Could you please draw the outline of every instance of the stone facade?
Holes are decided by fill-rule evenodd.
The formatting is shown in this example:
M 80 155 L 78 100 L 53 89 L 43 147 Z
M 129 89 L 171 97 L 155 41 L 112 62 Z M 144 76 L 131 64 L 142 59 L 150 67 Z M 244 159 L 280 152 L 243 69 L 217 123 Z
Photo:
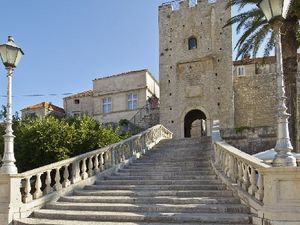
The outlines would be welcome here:
M 191 123 L 197 119 L 205 119 L 208 136 L 211 132 L 210 129 L 212 119 L 219 118 L 223 128 L 230 128 L 234 126 L 233 94 L 232 65 L 232 57 L 231 28 L 223 28 L 224 24 L 231 17 L 231 9 L 225 10 L 226 1 L 221 0 L 213 1 L 206 0 L 194 2 L 194 4 L 190 6 L 189 1 L 185 0 L 180 2 L 179 8 L 175 9 L 171 3 L 163 4 L 159 9 L 160 51 L 160 77 L 161 93 L 160 120 L 162 124 L 170 129 L 174 133 L 174 137 L 179 138 L 187 136 L 186 131 L 186 126 L 191 126 Z M 187 115 L 191 111 L 191 118 Z
M 64 105 L 67 115 L 73 115 L 85 113 L 104 123 L 112 122 L 116 123 L 123 119 L 131 120 L 136 113 L 146 105 L 148 99 L 153 96 L 157 96 L 159 99 L 159 84 L 148 70 L 138 70 L 100 78 L 93 80 L 93 90 L 91 91 L 84 92 L 64 98 Z M 130 106 L 130 97 L 134 98 L 134 103 Z
M 272 126 L 276 126 L 277 116 L 277 106 L 278 104 L 276 92 L 276 74 L 265 74 L 267 75 L 262 75 L 244 76 L 234 77 L 235 117 L 235 128 L 244 127 L 251 127 Z
M 32 116 L 43 117 L 49 115 L 57 116 L 60 117 L 65 115 L 65 110 L 51 103 L 45 102 L 43 102 L 41 103 L 30 106 L 27 107 L 21 110 L 22 114 L 22 118 L 24 118 L 28 116 Z
M 276 61 L 275 57 L 266 57 L 262 58 L 258 58 L 254 59 L 246 58 L 242 60 L 233 62 L 234 95 L 235 103 L 235 128 L 244 127 L 255 127 L 268 126 L 272 127 L 276 126 L 277 120 L 277 107 L 278 103 L 276 91 L 277 90 L 276 77 Z M 300 72 L 300 60 L 299 60 L 298 66 Z
M 73 116 L 77 115 L 86 114 L 90 116 L 93 116 L 93 91 L 91 90 L 83 92 L 79 93 L 78 93 L 74 95 L 70 96 L 64 98 L 64 108 L 68 116 Z

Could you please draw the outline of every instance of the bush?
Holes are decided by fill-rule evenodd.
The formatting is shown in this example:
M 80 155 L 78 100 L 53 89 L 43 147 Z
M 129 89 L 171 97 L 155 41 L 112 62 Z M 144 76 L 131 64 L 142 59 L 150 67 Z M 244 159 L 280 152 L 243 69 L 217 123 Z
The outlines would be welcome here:
M 15 120 L 13 126 L 15 137 L 15 150 L 16 162 L 19 172 L 25 171 L 65 159 L 97 149 L 116 142 L 120 141 L 123 137 L 118 134 L 118 129 L 100 124 L 99 122 L 88 116 L 65 118 L 60 119 L 50 116 L 43 118 L 27 118 L 21 121 Z M 3 138 L 0 138 L 0 153 L 2 156 L 4 147 Z M 5 133 L 5 128 L 1 125 L 0 130 L 1 135 Z

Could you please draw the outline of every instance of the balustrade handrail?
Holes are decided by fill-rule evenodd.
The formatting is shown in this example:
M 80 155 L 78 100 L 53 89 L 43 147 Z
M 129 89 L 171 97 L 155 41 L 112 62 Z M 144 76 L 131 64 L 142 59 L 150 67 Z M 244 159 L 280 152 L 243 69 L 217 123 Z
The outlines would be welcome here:
M 44 172 L 47 170 L 51 169 L 68 164 L 81 159 L 89 157 L 93 155 L 107 152 L 110 149 L 123 144 L 130 141 L 142 136 L 144 134 L 148 132 L 149 132 L 150 129 L 155 129 L 155 128 L 160 126 L 161 125 L 157 125 L 144 131 L 140 133 L 130 137 L 126 139 L 110 145 L 79 155 L 68 159 L 53 163 L 34 169 L 17 174 L 16 177 L 25 177 L 30 176 L 36 174 L 40 172 Z
M 219 141 L 221 142 L 216 142 L 215 144 L 223 147 L 228 152 L 246 162 L 250 165 L 255 167 L 258 169 L 263 169 L 270 168 L 271 166 L 263 162 L 263 160 L 259 159 L 240 150 L 229 144 L 224 141 Z
M 21 183 L 22 183 L 20 192 L 22 197 L 22 202 L 26 204 L 32 201 L 43 197 L 53 192 L 58 191 L 71 185 L 87 179 L 105 170 L 118 168 L 118 165 L 122 163 L 127 163 L 132 159 L 142 154 L 147 150 L 151 149 L 156 143 L 163 139 L 168 139 L 172 138 L 172 133 L 163 126 L 161 125 L 157 125 L 138 134 L 114 144 L 68 159 L 18 174 L 15 177 L 20 179 Z
M 263 170 L 270 168 L 270 166 L 262 162 L 262 160 L 256 158 L 248 154 L 243 152 L 223 141 L 214 141 L 215 165 L 225 176 L 227 181 L 233 184 L 237 184 L 237 185 L 241 190 L 245 191 L 246 195 L 253 199 L 255 199 L 259 204 L 263 204 L 264 192 L 264 177 Z

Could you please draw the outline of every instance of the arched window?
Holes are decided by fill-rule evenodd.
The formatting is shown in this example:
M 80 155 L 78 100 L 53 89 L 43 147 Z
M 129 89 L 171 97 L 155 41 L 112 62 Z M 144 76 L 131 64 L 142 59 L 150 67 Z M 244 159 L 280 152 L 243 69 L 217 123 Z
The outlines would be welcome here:
M 197 39 L 194 37 L 190 37 L 188 40 L 188 48 L 189 50 L 194 49 L 198 48 L 197 47 Z

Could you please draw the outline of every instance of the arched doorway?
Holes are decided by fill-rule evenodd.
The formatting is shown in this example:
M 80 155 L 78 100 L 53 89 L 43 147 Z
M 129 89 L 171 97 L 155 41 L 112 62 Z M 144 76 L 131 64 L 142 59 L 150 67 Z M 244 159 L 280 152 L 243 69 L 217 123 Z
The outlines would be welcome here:
M 184 137 L 188 137 L 187 138 L 191 137 L 195 137 L 206 136 L 207 134 L 207 130 L 206 121 L 207 117 L 206 116 L 201 110 L 195 109 L 190 111 L 185 115 L 184 122 Z

